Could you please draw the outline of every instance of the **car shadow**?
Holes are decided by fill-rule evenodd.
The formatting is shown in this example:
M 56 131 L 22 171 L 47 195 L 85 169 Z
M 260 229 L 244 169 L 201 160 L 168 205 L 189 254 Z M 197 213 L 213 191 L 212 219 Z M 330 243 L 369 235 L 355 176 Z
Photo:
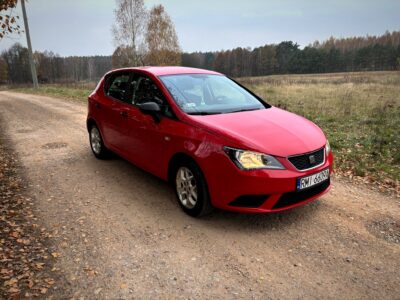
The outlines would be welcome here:
M 107 168 L 102 168 L 103 172 L 97 172 L 97 175 L 108 177 L 111 172 L 117 174 L 122 172 L 126 177 L 130 177 L 128 181 L 138 183 L 134 185 L 128 185 L 124 182 L 120 182 L 122 188 L 129 188 L 131 194 L 135 194 L 146 195 L 158 204 L 156 208 L 147 209 L 146 213 L 153 214 L 153 218 L 182 219 L 182 227 L 186 224 L 197 226 L 204 226 L 211 227 L 223 230 L 236 230 L 263 231 L 278 230 L 295 225 L 300 225 L 313 219 L 313 215 L 320 209 L 321 204 L 321 200 L 316 200 L 302 206 L 285 211 L 276 213 L 258 214 L 230 212 L 217 209 L 205 216 L 198 218 L 194 218 L 187 215 L 182 211 L 177 202 L 173 189 L 168 183 L 153 175 L 139 168 L 120 157 L 114 153 L 110 159 L 102 162 L 97 160 L 93 157 L 89 158 L 93 163 L 88 164 L 94 167 L 100 163 L 106 164 Z M 144 199 L 142 205 L 147 200 L 143 198 L 135 198 L 135 201 Z
M 262 231 L 271 231 L 280 230 L 295 225 L 300 226 L 304 223 L 310 222 L 313 218 L 313 215 L 317 212 L 321 205 L 321 200 L 318 199 L 307 204 L 286 211 L 271 213 L 260 214 L 242 213 L 219 210 L 217 209 L 209 215 L 202 217 L 201 220 L 206 224 L 218 228 L 222 226 L 227 226 L 226 228 L 237 230 Z

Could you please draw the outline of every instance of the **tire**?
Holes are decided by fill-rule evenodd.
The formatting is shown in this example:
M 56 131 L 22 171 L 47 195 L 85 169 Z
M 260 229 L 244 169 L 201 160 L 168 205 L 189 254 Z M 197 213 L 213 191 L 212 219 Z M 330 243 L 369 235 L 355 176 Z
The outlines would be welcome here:
M 211 203 L 205 178 L 199 167 L 191 160 L 186 160 L 176 166 L 174 174 L 174 186 L 177 199 L 179 204 L 184 212 L 193 217 L 199 217 L 210 213 L 213 209 Z
M 101 135 L 100 131 L 96 125 L 92 125 L 90 128 L 89 133 L 89 141 L 92 151 L 96 158 L 101 159 L 105 159 L 109 158 L 110 153 L 108 149 L 104 146 L 103 139 Z

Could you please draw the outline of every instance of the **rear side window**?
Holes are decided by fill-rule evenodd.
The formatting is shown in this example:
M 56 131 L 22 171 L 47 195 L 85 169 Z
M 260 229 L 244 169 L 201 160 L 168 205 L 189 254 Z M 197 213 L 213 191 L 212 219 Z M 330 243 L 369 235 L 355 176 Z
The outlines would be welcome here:
M 123 73 L 121 74 L 117 74 L 108 78 L 105 87 L 105 91 L 106 95 L 125 102 L 129 101 L 130 87 L 130 77 L 129 73 Z

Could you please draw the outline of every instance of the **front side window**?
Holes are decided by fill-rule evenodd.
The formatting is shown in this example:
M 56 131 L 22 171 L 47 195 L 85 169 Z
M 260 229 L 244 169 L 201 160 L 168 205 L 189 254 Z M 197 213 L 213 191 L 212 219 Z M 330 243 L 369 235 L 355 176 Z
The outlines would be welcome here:
M 261 101 L 245 89 L 228 78 L 221 75 L 199 74 L 180 74 L 178 75 L 165 75 L 159 77 L 181 109 L 189 114 L 214 114 L 263 109 L 269 106 Z
M 128 101 L 130 88 L 130 76 L 127 72 L 122 74 L 117 74 L 109 78 L 107 81 L 105 89 L 106 95 L 125 102 Z
M 160 105 L 163 105 L 165 101 L 163 96 L 161 92 L 151 79 L 147 77 L 142 76 L 138 76 L 140 77 L 135 78 L 133 82 L 135 83 L 134 86 L 135 86 L 133 94 L 133 99 L 132 103 L 137 104 L 139 104 L 147 102 L 155 102 Z
M 161 113 L 166 116 L 171 118 L 175 117 L 168 103 L 165 99 L 163 94 L 154 82 L 149 78 L 145 76 L 141 75 L 133 78 L 132 84 L 133 89 L 132 104 L 141 104 L 147 102 L 154 102 L 158 104 L 161 109 Z

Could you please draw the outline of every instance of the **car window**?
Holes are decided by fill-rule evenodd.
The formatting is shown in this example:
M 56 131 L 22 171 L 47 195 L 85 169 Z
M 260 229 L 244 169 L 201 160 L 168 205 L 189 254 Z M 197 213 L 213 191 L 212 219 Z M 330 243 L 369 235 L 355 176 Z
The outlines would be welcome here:
M 164 104 L 164 98 L 161 92 L 158 88 L 149 77 L 139 76 L 139 77 L 133 80 L 135 87 L 133 95 L 133 99 L 132 103 L 137 104 L 139 104 L 147 102 L 155 102 L 159 104 L 160 105 Z
M 113 76 L 108 80 L 110 80 L 107 85 L 108 87 L 108 90 L 106 86 L 106 94 L 109 96 L 114 98 L 125 102 L 129 102 L 129 98 L 131 88 L 130 83 L 130 77 L 129 73 L 125 73 L 123 74 L 118 74 Z
M 270 105 L 262 103 L 259 98 L 232 80 L 222 75 L 200 74 L 178 74 L 176 75 L 163 75 L 159 77 L 174 99 L 183 111 L 190 114 L 211 114 L 230 113 L 239 111 L 265 109 Z
M 212 91 L 213 95 L 217 101 L 228 103 L 228 102 L 240 104 L 245 104 L 246 102 L 246 97 L 244 93 L 234 85 L 232 84 L 225 84 L 225 81 L 211 80 L 207 82 L 209 86 L 211 91 Z
M 141 104 L 147 102 L 155 102 L 160 106 L 162 114 L 168 117 L 173 117 L 174 115 L 170 107 L 163 94 L 154 82 L 149 78 L 145 76 L 141 75 L 139 76 L 135 76 L 132 81 L 131 85 L 133 86 L 132 104 Z

